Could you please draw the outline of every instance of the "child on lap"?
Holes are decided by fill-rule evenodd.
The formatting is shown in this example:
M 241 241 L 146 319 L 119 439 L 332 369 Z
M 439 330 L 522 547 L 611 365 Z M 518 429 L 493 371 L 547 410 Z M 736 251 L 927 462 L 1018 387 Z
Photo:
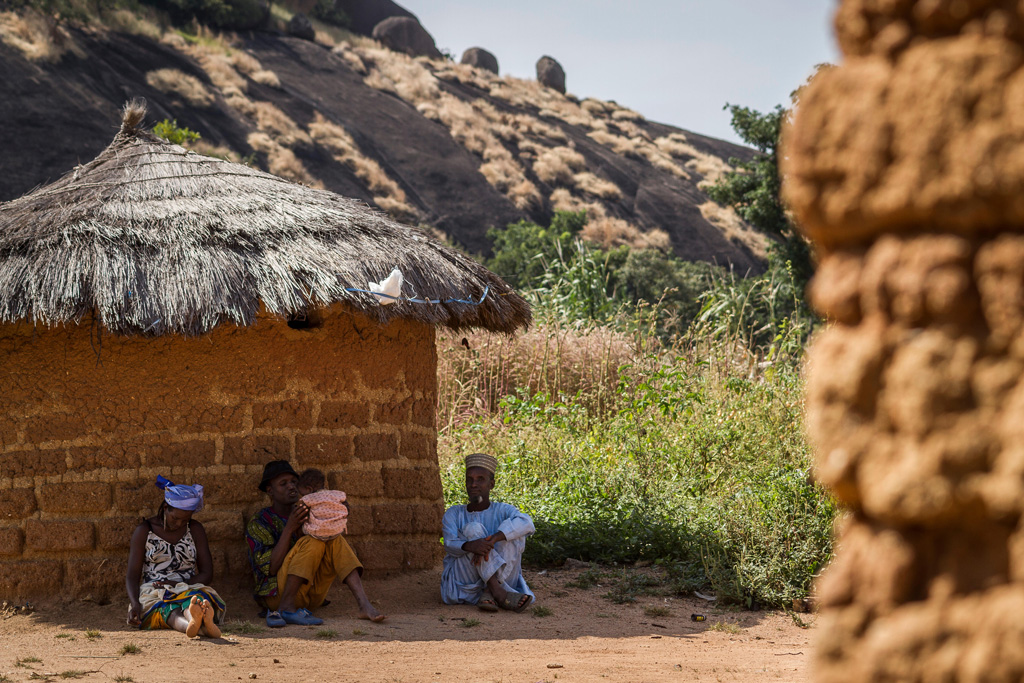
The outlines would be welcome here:
M 326 479 L 323 472 L 313 467 L 303 471 L 299 476 L 298 487 L 301 497 L 300 502 L 309 508 L 309 518 L 303 525 L 303 533 L 319 540 L 327 541 L 346 532 L 347 526 L 348 508 L 345 492 L 325 489 Z

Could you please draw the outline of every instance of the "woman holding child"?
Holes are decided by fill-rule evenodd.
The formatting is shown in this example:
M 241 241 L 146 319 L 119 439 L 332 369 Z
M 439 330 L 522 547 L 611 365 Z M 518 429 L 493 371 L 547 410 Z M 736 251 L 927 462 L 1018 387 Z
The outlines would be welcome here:
M 203 486 L 174 485 L 162 476 L 157 476 L 156 486 L 164 491 L 164 499 L 154 516 L 143 520 L 135 530 L 131 538 L 126 583 L 129 602 L 128 625 L 148 629 L 171 628 L 182 632 L 192 639 L 203 632 L 210 637 L 220 637 L 221 632 L 217 625 L 223 621 L 225 604 L 216 591 L 207 585 L 213 577 L 212 560 L 205 530 L 200 522 L 192 520 L 192 514 L 203 508 Z

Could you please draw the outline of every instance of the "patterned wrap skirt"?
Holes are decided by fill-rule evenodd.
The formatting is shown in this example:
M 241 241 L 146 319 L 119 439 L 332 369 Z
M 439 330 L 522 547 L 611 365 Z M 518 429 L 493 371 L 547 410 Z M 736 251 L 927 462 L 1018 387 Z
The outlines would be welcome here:
M 223 600 L 214 589 L 203 584 L 186 584 L 181 582 L 171 587 L 158 587 L 151 583 L 143 584 L 140 588 L 140 600 L 143 610 L 140 629 L 160 629 L 169 628 L 167 621 L 171 612 L 177 609 L 187 614 L 188 606 L 194 596 L 198 596 L 209 601 L 214 610 L 214 622 L 221 625 L 227 610 Z

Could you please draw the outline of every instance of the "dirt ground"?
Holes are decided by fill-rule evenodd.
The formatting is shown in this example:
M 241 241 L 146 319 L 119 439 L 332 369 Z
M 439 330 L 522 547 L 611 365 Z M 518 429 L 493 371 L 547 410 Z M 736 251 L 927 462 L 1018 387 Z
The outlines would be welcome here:
M 353 599 L 335 585 L 330 596 L 333 603 L 317 612 L 326 622 L 320 627 L 291 626 L 278 630 L 265 629 L 244 589 L 221 589 L 228 606 L 227 623 L 233 628 L 221 639 L 189 639 L 173 631 L 137 631 L 124 626 L 126 605 L 86 603 L 37 605 L 34 614 L 0 617 L 0 681 L 59 680 L 156 682 L 161 681 L 327 681 L 436 682 L 458 681 L 516 683 L 595 681 L 711 681 L 806 680 L 812 628 L 801 628 L 789 614 L 773 612 L 732 611 L 693 597 L 639 596 L 633 604 L 616 604 L 603 597 L 610 586 L 600 584 L 586 590 L 565 586 L 584 571 L 577 569 L 525 573 L 537 596 L 536 605 L 549 609 L 551 614 L 484 613 L 470 606 L 445 606 L 438 597 L 440 569 L 364 581 L 373 602 L 390 616 L 383 625 L 356 619 Z M 695 623 L 689 619 L 695 611 L 707 614 L 707 622 Z M 812 626 L 815 617 L 804 614 L 800 619 Z M 125 653 L 129 645 L 137 646 L 138 653 Z

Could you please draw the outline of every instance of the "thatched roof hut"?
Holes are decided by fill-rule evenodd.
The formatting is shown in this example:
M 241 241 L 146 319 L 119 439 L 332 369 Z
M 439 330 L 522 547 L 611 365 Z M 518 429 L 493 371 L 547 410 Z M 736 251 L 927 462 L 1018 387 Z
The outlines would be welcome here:
M 117 138 L 96 158 L 54 183 L 0 206 L 0 509 L 0 598 L 20 599 L 58 594 L 100 598 L 121 592 L 130 530 L 159 502 L 153 479 L 158 474 L 207 486 L 207 508 L 199 514 L 211 541 L 216 576 L 234 575 L 243 581 L 249 570 L 242 540 L 245 519 L 265 503 L 256 487 L 264 462 L 280 458 L 326 471 L 331 487 L 345 490 L 353 504 L 349 520 L 349 539 L 367 570 L 423 569 L 436 564 L 443 500 L 436 451 L 437 359 L 435 327 L 480 327 L 508 334 L 530 323 L 529 306 L 502 281 L 474 261 L 350 199 L 297 185 L 242 165 L 200 156 L 140 130 L 143 109 L 129 105 Z M 365 290 L 398 267 L 405 275 L 404 300 L 385 306 Z M 297 329 L 292 319 L 305 313 L 317 323 Z M 119 333 L 98 339 L 97 324 Z M 441 303 L 413 303 L 408 295 Z
M 133 102 L 126 106 L 120 131 L 102 154 L 51 184 L 0 206 L 0 322 L 30 320 L 48 325 L 78 322 L 91 310 L 108 330 L 123 334 L 205 334 L 221 322 L 250 325 L 261 307 L 283 318 L 303 314 L 312 309 L 343 301 L 382 323 L 399 316 L 456 329 L 478 327 L 509 334 L 530 324 L 530 306 L 500 279 L 479 264 L 417 230 L 398 223 L 358 201 L 299 185 L 241 164 L 199 155 L 141 129 L 145 108 Z M 382 307 L 373 295 L 358 291 L 387 276 L 395 266 L 405 274 L 406 291 L 439 304 L 404 302 Z

